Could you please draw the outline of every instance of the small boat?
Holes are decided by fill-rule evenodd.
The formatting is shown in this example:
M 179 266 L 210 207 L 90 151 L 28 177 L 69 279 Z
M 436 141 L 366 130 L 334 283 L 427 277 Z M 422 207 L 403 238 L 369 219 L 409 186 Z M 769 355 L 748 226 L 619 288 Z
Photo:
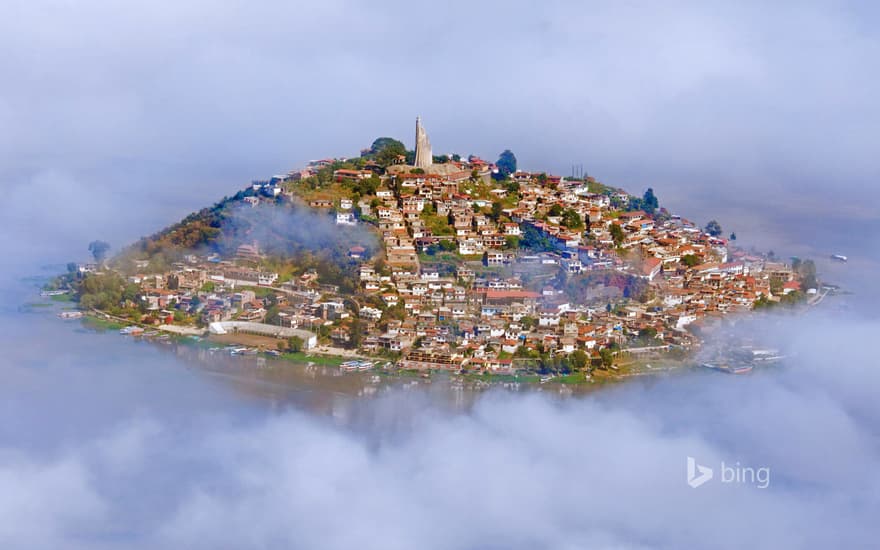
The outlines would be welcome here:
M 58 313 L 58 317 L 64 320 L 69 320 L 82 318 L 84 314 L 80 311 L 66 311 Z
M 848 260 L 847 256 L 838 254 L 832 254 L 830 259 L 842 262 L 847 262 Z
M 273 350 L 269 349 L 271 350 L 265 350 L 265 354 L 272 356 L 280 356 L 281 354 L 281 352 L 277 350 Z
M 143 328 L 136 326 L 128 326 L 119 330 L 120 335 L 139 335 L 143 334 L 144 330 Z
M 699 366 L 729 374 L 745 374 L 753 370 L 753 366 L 746 364 L 731 365 L 727 364 L 703 363 Z
M 750 372 L 754 369 L 752 365 L 736 365 L 734 366 L 727 366 L 726 372 L 737 375 L 741 374 L 745 374 Z
M 46 291 L 42 291 L 40 294 L 41 297 L 47 297 L 58 296 L 66 294 L 70 291 L 66 290 L 48 290 Z

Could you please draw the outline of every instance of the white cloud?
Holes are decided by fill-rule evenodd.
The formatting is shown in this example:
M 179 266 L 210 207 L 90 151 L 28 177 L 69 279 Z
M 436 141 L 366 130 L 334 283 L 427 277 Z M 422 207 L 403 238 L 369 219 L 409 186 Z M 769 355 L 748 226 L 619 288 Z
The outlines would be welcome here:
M 877 536 L 871 520 L 879 506 L 880 477 L 874 469 L 880 457 L 873 426 L 880 414 L 869 388 L 875 387 L 869 346 L 840 347 L 877 331 L 877 323 L 810 318 L 746 329 L 772 334 L 801 351 L 801 358 L 785 367 L 745 377 L 689 374 L 645 384 L 634 384 L 568 400 L 500 392 L 482 397 L 471 412 L 449 414 L 416 396 L 393 393 L 377 400 L 357 402 L 351 428 L 298 412 L 240 416 L 240 405 L 218 415 L 191 410 L 185 423 L 160 409 L 113 415 L 89 414 L 88 435 L 61 445 L 8 447 L 0 471 L 4 492 L 0 505 L 20 520 L 0 532 L 3 545 L 18 548 L 95 546 L 112 539 L 112 547 L 260 548 L 270 546 L 305 548 L 574 548 L 589 547 L 646 548 L 708 545 L 719 548 L 860 547 Z M 716 466 L 721 462 L 771 468 L 771 483 L 767 489 L 721 483 L 718 478 L 695 490 L 685 484 L 685 457 Z M 157 365 L 152 351 L 140 359 L 133 359 L 101 392 L 124 400 L 127 392 L 163 393 L 166 382 L 143 385 L 135 381 Z M 76 407 L 81 395 L 90 395 L 92 409 L 103 410 L 103 397 L 77 391 L 65 405 Z M 33 405 L 38 405 L 56 390 L 37 385 Z M 72 364 L 94 360 L 76 351 Z M 121 359 L 130 344 L 118 344 Z M 152 367 L 142 370 L 134 364 L 142 360 Z

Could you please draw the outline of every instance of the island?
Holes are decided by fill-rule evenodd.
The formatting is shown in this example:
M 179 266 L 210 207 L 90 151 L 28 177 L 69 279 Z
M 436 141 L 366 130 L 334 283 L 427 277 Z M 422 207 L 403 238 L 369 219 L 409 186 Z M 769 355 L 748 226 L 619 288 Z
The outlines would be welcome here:
M 108 257 L 109 245 L 99 240 L 90 245 L 94 263 L 68 265 L 68 271 L 45 288 L 47 294 L 72 296 L 79 312 L 65 312 L 66 319 L 87 315 L 118 327 L 124 334 L 203 339 L 242 354 L 264 353 L 299 360 L 323 360 L 353 370 L 381 367 L 421 373 L 444 371 L 475 376 L 580 382 L 637 372 L 694 357 L 706 327 L 720 318 L 759 309 L 818 303 L 828 291 L 820 284 L 812 260 L 783 259 L 737 247 L 735 232 L 725 236 L 717 220 L 701 226 L 662 207 L 652 188 L 635 196 L 575 170 L 571 177 L 518 169 L 515 155 L 506 149 L 494 163 L 473 155 L 434 155 L 424 125 L 417 118 L 414 150 L 394 138 L 380 137 L 356 157 L 318 159 L 303 167 L 259 181 Z M 773 353 L 753 349 L 752 358 L 766 358 Z

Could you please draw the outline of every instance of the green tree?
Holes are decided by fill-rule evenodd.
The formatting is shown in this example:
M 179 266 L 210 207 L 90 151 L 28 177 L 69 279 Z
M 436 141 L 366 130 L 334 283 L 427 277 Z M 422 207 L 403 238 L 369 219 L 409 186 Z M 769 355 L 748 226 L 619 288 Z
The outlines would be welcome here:
M 584 223 L 582 218 L 578 212 L 572 209 L 566 209 L 562 215 L 562 219 L 561 224 L 566 227 L 570 229 L 580 229 L 584 227 Z
M 279 309 L 277 305 L 272 305 L 266 310 L 266 314 L 264 320 L 265 324 L 276 324 L 280 323 Z
M 705 232 L 714 237 L 716 237 L 722 234 L 722 228 L 718 221 L 713 219 L 707 224 L 705 228 Z
M 523 230 L 523 235 L 520 243 L 522 247 L 531 249 L 537 252 L 548 251 L 554 250 L 555 248 L 546 235 L 546 234 L 529 224 L 525 224 Z
M 699 257 L 693 254 L 688 254 L 681 257 L 681 261 L 685 266 L 689 267 L 693 267 L 699 264 L 701 260 Z
M 650 214 L 653 214 L 659 206 L 659 202 L 654 193 L 652 188 L 649 188 L 645 191 L 642 202 L 642 207 L 644 211 Z
M 500 179 L 505 179 L 515 172 L 517 168 L 517 161 L 515 156 L 511 150 L 507 149 L 501 153 L 496 163 L 499 171 Z
M 613 352 L 607 348 L 603 348 L 599 353 L 601 361 L 603 367 L 607 369 L 613 365 L 614 359 Z
M 374 195 L 376 191 L 381 183 L 381 179 L 374 174 L 368 178 L 363 180 L 359 180 L 356 186 L 356 191 L 362 195 Z
M 494 221 L 498 222 L 502 214 L 503 205 L 500 201 L 496 201 L 492 203 L 490 218 L 491 217 Z
M 100 240 L 95 240 L 88 245 L 88 249 L 93 256 L 96 262 L 99 263 L 103 262 L 110 248 L 110 244 L 104 241 Z
M 378 164 L 384 168 L 395 163 L 399 155 L 406 155 L 407 151 L 403 143 L 395 139 L 388 137 L 382 137 L 376 139 L 371 146 L 370 150 Z
M 557 204 L 553 204 L 549 210 L 548 211 L 548 216 L 557 217 L 561 216 L 563 214 L 564 210 L 561 205 Z
M 796 269 L 793 262 L 793 266 L 801 280 L 803 289 L 818 288 L 818 283 L 815 264 L 813 260 L 808 259 L 798 263 Z
M 625 236 L 624 232 L 622 228 L 619 224 L 612 223 L 610 229 L 610 233 L 615 246 L 620 246 L 624 242 Z
M 588 360 L 588 355 L 582 350 L 575 350 L 571 355 L 569 359 L 570 364 L 572 368 L 576 370 L 580 370 L 584 368 L 587 364 Z
M 439 247 L 445 251 L 453 251 L 457 249 L 457 244 L 452 240 L 449 239 L 439 240 Z
M 302 338 L 298 336 L 291 336 L 287 341 L 287 349 L 291 352 L 296 353 L 302 351 L 304 344 L 304 342 Z
M 361 344 L 363 335 L 363 329 L 362 324 L 360 318 L 355 317 L 352 322 L 350 328 L 350 337 L 349 344 L 354 348 L 359 348 Z

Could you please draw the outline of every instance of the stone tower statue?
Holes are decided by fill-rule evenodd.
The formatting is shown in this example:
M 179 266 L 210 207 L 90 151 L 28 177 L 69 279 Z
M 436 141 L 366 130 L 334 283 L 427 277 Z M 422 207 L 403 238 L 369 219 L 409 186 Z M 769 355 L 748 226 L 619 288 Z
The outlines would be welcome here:
M 431 166 L 433 161 L 431 146 L 426 132 L 422 126 L 421 127 L 420 117 L 417 117 L 416 122 L 415 153 L 414 167 L 424 169 Z

